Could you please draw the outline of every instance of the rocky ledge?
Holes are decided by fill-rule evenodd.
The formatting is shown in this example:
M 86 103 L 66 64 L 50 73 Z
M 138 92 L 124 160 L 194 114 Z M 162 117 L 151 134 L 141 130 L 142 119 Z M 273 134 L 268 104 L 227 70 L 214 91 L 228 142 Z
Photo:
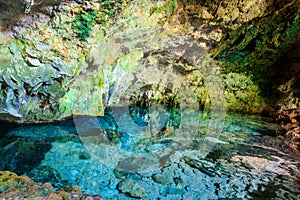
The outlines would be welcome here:
M 19 176 L 12 172 L 6 171 L 0 171 L 0 199 L 29 199 L 52 200 L 65 200 L 69 199 L 80 200 L 104 200 L 98 195 L 90 195 L 84 194 L 79 187 L 73 186 L 68 188 L 60 189 L 59 191 L 55 191 L 52 186 L 48 183 L 40 184 L 36 183 L 26 176 Z

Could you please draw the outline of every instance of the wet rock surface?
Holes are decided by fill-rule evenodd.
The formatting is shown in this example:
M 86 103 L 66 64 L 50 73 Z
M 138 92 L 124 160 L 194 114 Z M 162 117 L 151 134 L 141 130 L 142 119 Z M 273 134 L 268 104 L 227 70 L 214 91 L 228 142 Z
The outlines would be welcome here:
M 86 193 L 100 194 L 107 199 L 128 199 L 132 198 L 155 199 L 195 199 L 246 198 L 268 196 L 281 199 L 299 199 L 299 122 L 298 118 L 299 92 L 298 42 L 299 36 L 299 2 L 295 0 L 285 1 L 192 1 L 92 1 L 36 1 L 25 10 L 23 1 L 6 2 L 0 0 L 0 20 L 2 28 L 0 38 L 0 120 L 17 122 L 38 122 L 60 120 L 76 115 L 73 125 L 42 125 L 37 128 L 23 127 L 13 131 L 2 133 L 6 138 L 0 142 L 2 160 L 0 168 L 29 175 L 37 182 L 52 182 L 54 189 L 71 185 L 80 185 Z M 267 93 L 279 88 L 280 100 L 270 102 L 283 111 L 279 115 L 279 121 L 288 133 L 285 139 L 277 135 L 283 130 L 269 123 L 241 116 L 231 118 L 227 117 L 228 122 L 223 128 L 224 109 L 257 114 L 270 105 L 265 105 Z M 212 114 L 194 114 L 177 111 L 189 105 L 204 109 L 219 109 L 220 114 L 213 110 Z M 285 76 L 273 85 L 270 81 L 283 71 Z M 75 190 L 72 194 L 75 198 L 90 198 Z M 6 194 L 17 198 L 22 192 L 17 189 L 15 194 Z M 109 120 L 105 110 L 112 105 Z M 90 115 L 92 119 L 80 120 L 83 115 Z M 286 66 L 282 55 L 290 61 Z M 281 63 L 290 70 L 284 71 Z M 94 120 L 96 115 L 105 117 Z M 121 104 L 125 107 L 112 107 Z M 219 128 L 222 134 L 214 131 Z
M 278 126 L 262 118 L 228 115 L 225 120 L 222 134 L 214 135 L 206 128 L 205 121 L 198 121 L 198 130 L 196 135 L 190 138 L 186 137 L 193 133 L 186 129 L 173 130 L 173 134 L 166 132 L 156 135 L 141 138 L 138 134 L 134 135 L 127 134 L 123 129 L 118 129 L 121 133 L 119 142 L 103 142 L 102 132 L 109 128 L 114 129 L 117 125 L 108 125 L 108 120 L 112 124 L 111 115 L 98 118 L 98 133 L 96 129 L 96 124 L 92 135 L 77 133 L 75 126 L 70 122 L 63 122 L 42 128 L 30 125 L 20 127 L 8 132 L 7 136 L 25 138 L 30 137 L 30 132 L 34 132 L 39 142 L 51 139 L 51 149 L 44 155 L 44 159 L 31 169 L 24 169 L 25 173 L 38 183 L 50 182 L 56 190 L 73 185 L 81 186 L 83 193 L 99 195 L 105 199 L 153 199 L 157 198 L 166 199 L 203 199 L 238 198 L 245 199 L 265 197 L 283 199 L 298 199 L 300 194 L 299 187 L 299 153 L 282 151 L 281 146 L 273 141 L 282 141 L 279 136 L 275 137 Z M 57 129 L 52 137 L 48 134 L 43 134 L 47 129 L 52 130 L 54 125 Z M 87 126 L 87 132 L 91 129 Z M 207 146 L 210 142 L 213 146 Z
M 34 182 L 26 176 L 18 176 L 17 174 L 7 171 L 0 171 L 0 198 L 7 199 L 23 199 L 27 198 L 32 199 L 40 199 L 45 200 L 52 199 L 50 200 L 73 199 L 82 199 L 99 200 L 103 199 L 98 195 L 91 195 L 83 194 L 80 188 L 75 186 L 62 189 L 56 192 L 49 183 L 39 184 Z
M 210 52 L 214 56 L 215 60 L 221 62 L 223 67 L 222 70 L 225 74 L 236 72 L 240 74 L 246 74 L 252 76 L 251 78 L 255 85 L 259 87 L 262 95 L 269 103 L 265 108 L 267 112 L 281 110 L 285 110 L 298 108 L 299 97 L 297 94 L 299 87 L 293 84 L 299 80 L 299 61 L 295 58 L 299 58 L 299 11 L 300 5 L 298 1 L 288 1 L 288 4 L 284 4 L 284 1 L 261 1 L 264 5 L 259 8 L 266 9 L 262 14 L 245 23 L 229 32 Z M 228 29 L 238 24 L 238 20 L 229 25 Z M 288 23 L 291 26 L 281 26 Z M 276 27 L 274 30 L 272 27 Z

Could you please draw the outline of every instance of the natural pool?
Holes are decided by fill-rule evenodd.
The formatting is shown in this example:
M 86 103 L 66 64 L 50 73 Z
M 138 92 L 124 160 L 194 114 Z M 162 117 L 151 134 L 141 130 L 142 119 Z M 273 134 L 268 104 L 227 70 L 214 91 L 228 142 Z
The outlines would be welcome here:
M 146 110 L 134 107 L 128 109 L 120 107 L 106 111 L 105 117 L 76 117 L 72 120 L 49 124 L 21 125 L 1 123 L 0 158 L 0 170 L 7 170 L 28 176 L 38 183 L 49 182 L 57 189 L 73 185 L 78 185 L 88 194 L 99 194 L 105 199 L 133 199 L 137 198 L 148 199 L 291 199 L 300 199 L 300 159 L 295 153 L 291 152 L 288 146 L 283 146 L 282 139 L 276 135 L 280 127 L 268 119 L 256 116 L 245 116 L 234 114 L 228 114 L 223 118 L 216 121 L 211 119 L 214 115 L 208 112 L 182 112 L 173 111 L 163 112 L 159 109 Z

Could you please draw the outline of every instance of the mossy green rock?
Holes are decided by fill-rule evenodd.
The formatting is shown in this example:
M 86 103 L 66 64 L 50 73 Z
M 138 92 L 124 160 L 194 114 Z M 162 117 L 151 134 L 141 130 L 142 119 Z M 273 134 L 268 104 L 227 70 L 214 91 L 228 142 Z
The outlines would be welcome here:
M 300 5 L 299 1 L 291 1 L 286 4 L 277 0 L 273 4 L 268 5 L 268 10 L 265 15 L 259 18 L 256 18 L 244 24 L 240 27 L 232 31 L 220 41 L 216 48 L 212 49 L 210 53 L 214 56 L 215 60 L 222 66 L 222 71 L 226 74 L 233 72 L 236 73 L 241 73 L 252 78 L 253 82 L 261 89 L 261 96 L 265 97 L 269 95 L 274 83 L 273 80 L 277 76 L 280 71 L 274 64 L 292 48 L 294 43 L 300 39 Z
M 0 119 L 9 121 L 28 122 L 46 122 L 63 119 L 73 114 L 67 109 L 63 98 L 70 89 L 73 82 L 80 71 L 84 70 L 86 66 L 85 60 L 87 52 L 91 50 L 96 43 L 97 38 L 99 34 L 95 34 L 91 26 L 97 26 L 99 32 L 103 24 L 108 25 L 114 13 L 110 13 L 110 16 L 105 15 L 101 18 L 101 13 L 107 13 L 108 5 L 101 6 L 99 2 L 94 2 L 90 5 L 86 5 L 78 2 L 73 4 L 64 4 L 59 7 L 59 11 L 52 18 L 46 17 L 37 20 L 43 20 L 47 18 L 48 22 L 43 24 L 37 22 L 29 26 L 25 23 L 26 28 L 23 28 L 14 39 L 5 40 L 1 41 L 0 51 L 1 55 L 0 60 L 0 84 L 1 88 L 0 97 Z M 82 33 L 85 40 L 89 39 L 89 41 L 79 41 L 77 36 L 78 32 L 72 24 L 76 24 L 76 22 L 79 18 L 86 21 L 85 25 L 89 28 L 88 33 Z M 97 20 L 91 17 L 91 20 L 78 13 L 77 17 L 73 15 L 80 12 L 85 13 L 91 13 Z M 100 107 L 97 112 L 98 116 L 102 114 L 103 110 L 101 106 L 101 93 L 99 93 L 100 100 L 96 100 Z M 95 77 L 97 87 L 102 78 L 102 74 Z M 78 81 L 77 85 L 82 84 L 82 81 Z M 44 2 L 36 2 L 36 4 L 42 4 Z M 91 32 L 91 37 L 88 37 Z M 89 79 L 86 76 L 85 80 Z
M 6 171 L 1 171 L 0 174 L 0 193 L 2 193 L 8 189 L 8 188 L 17 187 L 22 187 L 22 183 L 23 184 L 26 182 L 33 182 L 27 177 L 23 176 L 19 176 L 12 172 Z
M 260 95 L 260 90 L 258 86 L 254 83 L 253 82 L 250 77 L 248 77 L 242 74 L 234 73 L 230 73 L 226 75 L 225 74 L 226 96 L 227 108 L 228 108 L 233 111 L 235 111 L 247 113 L 260 113 L 265 106 L 264 100 L 263 99 Z
M 19 199 L 27 197 L 28 198 L 35 198 L 39 197 L 41 198 L 50 195 L 50 193 L 54 193 L 54 190 L 51 185 L 46 183 L 42 185 L 40 184 L 34 183 L 31 179 L 26 176 L 19 176 L 16 174 L 12 172 L 6 171 L 0 171 L 0 198 L 4 198 L 4 199 L 8 198 Z
M 33 182 L 29 177 L 25 176 L 19 176 L 13 172 L 5 171 L 0 171 L 0 198 L 3 199 L 43 199 L 64 200 L 76 198 L 83 199 L 81 198 L 103 199 L 98 195 L 91 195 L 83 194 L 82 190 L 77 186 L 73 186 L 61 189 L 59 191 L 55 191 L 52 186 L 48 183 L 41 184 Z
M 49 16 L 43 16 L 37 20 L 28 17 L 29 24 L 14 26 L 18 31 L 11 34 L 16 37 L 1 41 L 0 54 L 0 119 L 21 122 L 36 122 L 61 120 L 69 117 L 73 114 L 98 116 L 102 115 L 105 107 L 122 103 L 135 91 L 140 90 L 149 81 L 152 88 L 157 83 L 171 90 L 168 94 L 174 95 L 179 91 L 183 94 L 176 99 L 187 99 L 186 104 L 190 103 L 193 97 L 202 108 L 212 104 L 209 82 L 216 82 L 215 89 L 219 88 L 216 97 L 224 90 L 227 110 L 252 113 L 259 113 L 266 105 L 273 85 L 270 80 L 282 72 L 274 64 L 282 55 L 286 54 L 294 43 L 300 39 L 299 31 L 300 27 L 299 1 L 293 0 L 286 2 L 275 0 L 271 2 L 264 0 L 250 0 L 225 2 L 220 0 L 212 2 L 208 1 L 166 0 L 164 1 L 96 1 L 85 3 L 78 1 L 68 4 L 62 4 Z M 206 51 L 214 58 L 214 65 L 204 66 L 204 62 L 199 66 L 200 58 L 208 57 Z M 163 102 L 164 93 L 161 91 L 156 93 L 154 98 L 156 102 Z M 213 73 L 215 69 L 222 72 L 224 81 L 213 79 L 212 76 L 221 77 L 220 73 Z M 186 85 L 178 89 L 183 81 Z M 137 84 L 136 79 L 143 80 Z M 40 11 L 36 6 L 33 10 Z

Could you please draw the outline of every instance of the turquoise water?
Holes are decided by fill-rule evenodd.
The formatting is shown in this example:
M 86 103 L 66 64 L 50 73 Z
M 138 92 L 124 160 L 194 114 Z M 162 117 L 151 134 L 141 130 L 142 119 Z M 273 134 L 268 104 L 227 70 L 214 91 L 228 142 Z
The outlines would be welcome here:
M 107 111 L 104 117 L 77 117 L 73 120 L 50 124 L 26 125 L 17 125 L 1 123 L 0 157 L 1 156 L 0 170 L 7 170 L 27 175 L 38 183 L 49 182 L 57 189 L 73 185 L 78 185 L 88 194 L 99 194 L 105 199 L 214 199 L 300 199 L 300 175 L 299 170 L 300 160 L 293 148 L 289 146 L 277 135 L 281 128 L 268 119 L 254 116 L 229 115 L 216 121 L 212 120 L 213 114 L 202 112 L 198 113 L 170 111 L 167 114 L 159 111 L 150 114 L 147 110 L 131 108 L 129 112 L 123 112 L 122 107 L 115 110 Z

